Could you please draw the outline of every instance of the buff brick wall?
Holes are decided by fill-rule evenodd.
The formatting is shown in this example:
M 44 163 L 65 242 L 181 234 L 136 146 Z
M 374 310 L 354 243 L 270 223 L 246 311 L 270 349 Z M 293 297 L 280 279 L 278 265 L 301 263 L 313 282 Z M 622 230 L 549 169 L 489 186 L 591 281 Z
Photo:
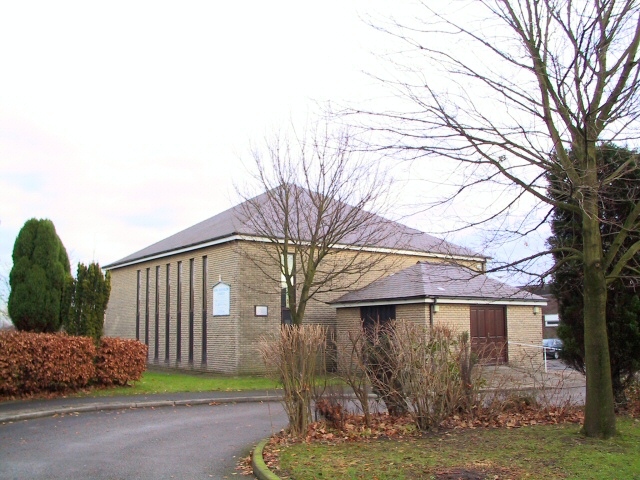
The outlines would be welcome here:
M 241 264 L 239 276 L 242 289 L 240 302 L 241 308 L 239 335 L 239 373 L 259 373 L 265 370 L 257 350 L 257 346 L 261 337 L 278 329 L 280 324 L 280 285 L 273 280 L 280 277 L 279 268 L 272 256 L 265 249 L 271 247 L 267 244 L 243 242 L 237 244 L 237 251 Z M 327 327 L 332 340 L 338 338 L 336 315 L 336 309 L 326 302 L 341 296 L 347 291 L 361 288 L 376 280 L 405 268 L 425 258 L 418 256 L 393 256 L 374 254 L 366 254 L 361 261 L 375 265 L 362 275 L 345 275 L 332 284 L 334 291 L 319 294 L 307 303 L 304 322 L 310 324 L 319 324 Z M 255 305 L 267 305 L 269 313 L 268 317 L 255 317 Z M 354 256 L 353 252 L 341 252 L 340 256 Z M 336 261 L 335 268 L 340 268 L 340 263 Z
M 539 320 L 539 315 L 533 315 L 533 306 L 507 306 L 507 332 L 509 341 L 533 345 L 541 345 L 542 339 L 542 331 Z M 463 304 L 441 304 L 433 319 L 434 325 L 444 325 L 459 333 L 470 330 L 470 306 Z M 359 307 L 337 308 L 337 338 L 340 352 L 348 343 L 349 332 L 358 332 L 361 324 Z M 520 346 L 511 343 L 508 348 L 509 364 L 537 368 L 543 363 L 543 357 L 540 349 Z M 410 304 L 408 305 L 398 305 L 396 311 L 396 318 L 411 321 L 419 324 L 428 325 L 429 321 L 429 304 Z
M 241 271 L 240 275 L 243 291 L 241 298 L 240 334 L 239 349 L 240 362 L 239 373 L 253 373 L 265 371 L 256 348 L 260 338 L 267 333 L 276 331 L 280 324 L 280 287 L 274 280 L 280 277 L 278 265 L 274 263 L 273 257 L 266 252 L 264 248 L 271 248 L 268 244 L 243 242 L 238 244 L 238 256 L 241 260 Z M 333 291 L 319 294 L 308 302 L 305 313 L 304 323 L 319 324 L 327 327 L 332 340 L 338 341 L 340 337 L 340 322 L 336 322 L 336 309 L 327 303 L 349 291 L 364 287 L 373 281 L 408 267 L 425 258 L 420 256 L 410 256 L 367 254 L 362 256 L 362 261 L 374 265 L 362 275 L 344 275 L 332 284 Z M 255 305 L 268 305 L 270 317 L 255 317 L 254 312 Z M 340 256 L 335 257 L 335 268 L 340 268 L 339 259 L 348 256 L 354 256 L 353 252 L 340 251 Z M 331 354 L 335 355 L 333 345 Z M 298 289 L 302 285 L 299 280 Z M 270 262 L 272 267 L 268 268 Z
M 396 319 L 413 323 L 419 326 L 426 327 L 429 325 L 429 305 L 423 303 L 419 304 L 412 304 L 398 305 L 396 308 Z
M 164 366 L 224 373 L 261 373 L 265 369 L 257 350 L 258 342 L 263 335 L 277 330 L 280 324 L 280 285 L 272 280 L 279 277 L 278 266 L 265 252 L 265 245 L 248 242 L 231 242 L 112 270 L 112 290 L 105 321 L 105 335 L 135 339 L 137 272 L 140 271 L 140 341 L 145 342 L 147 304 L 146 281 L 149 274 L 148 315 L 149 363 Z M 345 275 L 332 285 L 334 291 L 321 294 L 308 303 L 304 322 L 326 325 L 339 341 L 345 338 L 343 321 L 336 322 L 336 310 L 325 302 L 343 295 L 346 291 L 361 288 L 378 279 L 408 267 L 426 258 L 422 256 L 411 256 L 368 254 L 362 258 L 376 266 L 362 275 Z M 221 275 L 223 282 L 230 285 L 231 295 L 230 316 L 212 316 L 212 288 Z M 203 258 L 206 254 L 208 262 L 206 294 L 207 326 L 207 359 L 202 358 Z M 181 344 L 181 359 L 177 360 L 177 314 L 178 262 L 182 262 Z M 193 258 L 193 295 L 194 317 L 193 362 L 189 362 L 189 324 L 191 260 Z M 424 304 L 399 310 L 400 314 L 414 321 L 428 313 Z M 166 314 L 167 264 L 169 264 L 169 358 L 166 362 Z M 255 305 L 268 306 L 268 317 L 255 317 Z M 265 273 L 256 265 L 268 265 L 270 260 L 273 268 Z M 356 313 L 354 325 L 359 325 L 359 309 L 354 309 Z M 354 255 L 343 251 L 336 258 L 339 266 L 340 255 Z M 156 314 L 158 344 L 156 349 Z M 160 267 L 156 281 L 156 267 Z M 158 294 L 156 309 L 156 289 Z
M 361 328 L 360 307 L 348 307 L 346 308 L 338 308 L 336 311 L 336 331 L 335 335 L 336 347 L 336 366 L 339 371 L 348 357 L 345 353 L 349 351 L 350 339 L 350 335 L 354 336 L 359 334 Z
M 456 332 L 469 331 L 470 325 L 470 310 L 469 305 L 452 305 L 440 304 L 438 312 L 434 314 L 434 325 L 446 325 L 451 328 Z M 348 338 L 348 333 L 358 331 L 361 325 L 360 314 L 360 307 L 337 308 L 337 327 L 338 337 L 341 341 Z M 430 305 L 425 303 L 419 303 L 415 304 L 405 304 L 396 306 L 396 319 L 409 321 L 422 326 L 428 326 L 430 321 Z
M 257 347 L 262 337 L 278 332 L 281 322 L 281 310 L 280 283 L 273 280 L 279 278 L 279 266 L 272 256 L 268 255 L 264 245 L 244 242 L 236 244 L 236 253 L 239 260 L 240 316 L 238 339 L 238 373 L 263 373 L 265 368 Z M 267 306 L 268 312 L 267 317 L 259 317 L 255 315 L 255 306 Z
M 434 313 L 434 325 L 446 326 L 458 334 L 464 332 L 470 332 L 470 306 L 467 304 L 439 304 L 439 311 Z
M 136 285 L 136 268 L 124 268 L 111 271 L 111 291 L 107 309 L 105 313 L 104 335 L 111 337 L 119 337 L 132 339 L 136 338 L 135 324 L 136 306 L 136 294 L 137 290 Z
M 225 373 L 235 373 L 238 369 L 238 335 L 240 291 L 238 281 L 239 265 L 232 245 L 225 244 L 154 260 L 112 270 L 112 289 L 105 321 L 105 335 L 129 338 L 135 338 L 137 274 L 140 270 L 140 341 L 145 342 L 147 302 L 146 286 L 147 268 L 149 275 L 149 290 L 148 301 L 149 323 L 148 339 L 149 349 L 149 363 L 186 369 L 207 370 Z M 223 282 L 231 285 L 231 301 L 230 316 L 212 316 L 212 288 L 221 275 Z M 203 258 L 206 254 L 208 263 L 206 292 L 207 320 L 207 343 L 206 362 L 202 355 L 203 309 Z M 182 262 L 181 301 L 181 358 L 177 359 L 177 312 L 178 262 Z M 190 297 L 191 258 L 193 261 L 193 362 L 189 362 Z M 166 362 L 166 306 L 167 264 L 169 264 L 169 287 L 170 291 L 169 306 L 169 358 Z M 158 278 L 158 306 L 156 310 L 156 267 L 160 267 Z M 158 315 L 158 341 L 156 358 L 156 311 Z
M 509 340 L 509 362 L 514 365 L 519 365 L 529 368 L 529 367 L 538 368 L 542 365 L 544 361 L 542 349 L 513 344 L 515 343 L 540 346 L 542 345 L 542 329 L 540 319 L 540 315 L 534 315 L 533 310 L 533 306 L 509 306 L 507 309 L 507 329 Z

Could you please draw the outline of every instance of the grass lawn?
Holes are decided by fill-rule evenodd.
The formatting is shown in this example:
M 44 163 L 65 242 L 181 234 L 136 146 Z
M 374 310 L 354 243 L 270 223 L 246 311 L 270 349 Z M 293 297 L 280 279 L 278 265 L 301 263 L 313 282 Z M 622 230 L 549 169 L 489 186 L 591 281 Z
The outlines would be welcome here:
M 585 438 L 578 433 L 580 427 L 574 424 L 544 425 L 514 429 L 474 430 L 461 430 L 429 435 L 422 438 L 343 443 L 337 445 L 315 444 L 297 444 L 284 448 L 280 453 L 280 476 L 286 473 L 297 480 L 325 478 L 356 479 L 485 479 L 536 479 L 540 478 L 587 479 L 640 479 L 640 421 L 623 417 L 618 419 L 619 435 L 614 439 L 604 441 Z
M 82 396 L 86 397 L 132 395 L 140 395 L 161 393 L 184 392 L 220 391 L 234 391 L 268 389 L 275 389 L 277 384 L 268 378 L 256 376 L 240 376 L 232 377 L 226 376 L 192 375 L 181 373 L 148 371 L 143 374 L 142 378 L 131 386 L 92 390 L 75 394 L 72 396 Z

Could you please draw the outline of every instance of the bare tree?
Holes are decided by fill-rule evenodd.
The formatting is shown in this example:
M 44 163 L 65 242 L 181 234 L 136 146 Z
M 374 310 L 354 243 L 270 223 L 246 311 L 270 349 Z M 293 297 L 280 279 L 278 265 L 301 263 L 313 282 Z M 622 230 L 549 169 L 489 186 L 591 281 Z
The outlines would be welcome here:
M 388 249 L 396 244 L 396 224 L 380 216 L 388 204 L 389 180 L 379 164 L 374 164 L 352 148 L 353 139 L 348 131 L 334 128 L 325 123 L 314 127 L 300 135 L 295 132 L 287 134 L 276 134 L 264 140 L 264 145 L 252 150 L 257 187 L 265 194 L 254 197 L 239 192 L 246 199 L 240 206 L 242 219 L 256 235 L 268 240 L 260 244 L 263 255 L 251 255 L 250 259 L 272 282 L 281 284 L 293 325 L 302 324 L 309 301 L 325 293 L 345 291 L 362 280 L 366 276 L 373 280 L 383 273 L 381 263 L 385 258 L 384 253 L 372 254 L 368 247 L 385 245 Z
M 8 275 L 3 272 L 10 270 L 3 264 L 0 268 L 0 330 L 5 328 L 9 328 L 13 325 L 8 314 L 8 299 L 10 288 L 9 280 Z
M 598 211 L 603 186 L 639 167 L 635 157 L 607 176 L 599 175 L 602 167 L 595 150 L 601 142 L 633 143 L 638 141 L 640 108 L 639 81 L 640 3 L 636 0 L 483 0 L 474 2 L 421 2 L 422 12 L 417 19 L 404 22 L 377 23 L 376 27 L 403 42 L 405 56 L 395 57 L 395 79 L 382 78 L 405 103 L 400 109 L 360 108 L 354 113 L 366 113 L 366 124 L 379 134 L 377 148 L 422 159 L 429 158 L 452 162 L 462 178 L 443 201 L 448 203 L 468 190 L 491 183 L 500 191 L 500 208 L 468 223 L 473 226 L 513 211 L 526 196 L 547 207 L 546 214 L 527 217 L 532 223 L 516 225 L 507 233 L 521 236 L 545 223 L 552 208 L 570 210 L 581 216 L 584 245 L 579 249 L 565 248 L 565 259 L 582 261 L 584 276 L 584 312 L 587 391 L 584 431 L 589 436 L 611 437 L 616 432 L 605 315 L 607 285 L 623 275 L 638 277 L 639 273 L 630 262 L 640 251 L 640 242 L 625 247 L 626 236 L 639 228 L 640 203 L 626 218 L 606 220 L 619 222 L 618 232 L 604 250 Z M 546 177 L 550 172 L 568 179 L 560 191 L 549 195 Z M 551 251 L 547 250 L 503 266 L 517 268 Z

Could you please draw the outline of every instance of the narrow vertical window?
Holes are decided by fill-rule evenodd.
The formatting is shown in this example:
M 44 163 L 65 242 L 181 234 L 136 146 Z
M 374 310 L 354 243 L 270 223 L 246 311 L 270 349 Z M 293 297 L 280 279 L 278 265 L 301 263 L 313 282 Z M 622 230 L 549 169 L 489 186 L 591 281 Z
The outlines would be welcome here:
M 141 271 L 137 269 L 137 282 L 136 305 L 136 340 L 140 341 L 140 304 L 141 282 Z
M 158 360 L 159 354 L 159 317 L 160 295 L 159 287 L 160 271 L 160 266 L 158 265 L 155 270 L 155 326 L 154 324 L 155 330 L 154 353 L 154 360 Z
M 180 260 L 177 264 L 177 306 L 176 329 L 176 361 L 181 363 L 181 342 L 182 338 L 181 331 L 181 323 L 182 291 L 182 263 Z
M 288 254 L 285 261 L 284 255 L 281 256 L 281 323 L 287 325 L 291 325 L 292 322 L 289 298 L 289 291 L 287 286 L 286 277 L 284 272 L 287 271 L 290 273 L 295 271 L 294 264 L 295 259 L 293 254 Z M 295 276 L 292 277 L 293 291 L 295 296 Z
M 194 259 L 192 258 L 189 262 L 190 269 L 189 274 L 189 336 L 188 359 L 189 363 L 193 363 L 194 355 L 194 278 L 195 274 L 194 269 Z
M 207 285 L 208 257 L 203 255 L 202 286 L 202 364 L 207 364 L 207 292 L 208 287 Z
M 170 264 L 166 264 L 166 279 L 165 316 L 166 314 L 165 323 L 165 361 L 169 363 L 170 357 Z
M 146 279 L 145 302 L 145 343 L 148 347 L 149 343 L 149 311 L 150 279 L 150 268 L 146 268 Z

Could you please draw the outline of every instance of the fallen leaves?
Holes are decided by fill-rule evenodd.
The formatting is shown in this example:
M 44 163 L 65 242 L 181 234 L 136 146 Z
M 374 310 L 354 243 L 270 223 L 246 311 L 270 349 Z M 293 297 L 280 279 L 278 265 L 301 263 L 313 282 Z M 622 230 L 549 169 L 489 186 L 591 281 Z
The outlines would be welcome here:
M 251 455 L 244 457 L 239 460 L 235 469 L 243 475 L 249 476 L 253 475 L 253 470 L 251 460 Z
M 500 428 L 519 428 L 529 426 L 565 423 L 582 423 L 584 419 L 584 413 L 582 409 L 577 407 L 550 407 L 542 408 L 531 405 L 523 404 L 512 410 L 500 412 L 495 412 L 491 410 L 475 410 L 472 417 L 462 418 L 456 415 L 444 421 L 440 427 L 447 429 Z
M 263 458 L 267 466 L 276 473 L 280 473 L 279 453 L 290 444 L 303 442 L 310 443 L 317 442 L 329 444 L 336 444 L 346 442 L 366 442 L 378 439 L 393 439 L 414 438 L 425 435 L 416 429 L 410 416 L 393 417 L 385 413 L 372 415 L 370 424 L 366 425 L 362 416 L 342 412 L 342 429 L 333 428 L 324 421 L 312 423 L 303 437 L 294 437 L 283 430 L 272 437 L 263 450 Z M 565 423 L 581 423 L 585 417 L 582 409 L 575 407 L 541 407 L 524 403 L 499 412 L 493 409 L 475 410 L 468 414 L 455 415 L 446 420 L 439 426 L 444 436 L 448 435 L 447 431 L 466 429 L 488 429 L 503 428 L 510 429 L 531 426 Z M 435 478 L 441 479 L 458 478 L 497 478 L 504 479 L 513 478 L 508 470 L 498 471 L 495 466 L 477 465 L 472 470 L 443 470 L 437 473 Z M 252 475 L 251 456 L 240 460 L 237 470 L 244 475 Z

